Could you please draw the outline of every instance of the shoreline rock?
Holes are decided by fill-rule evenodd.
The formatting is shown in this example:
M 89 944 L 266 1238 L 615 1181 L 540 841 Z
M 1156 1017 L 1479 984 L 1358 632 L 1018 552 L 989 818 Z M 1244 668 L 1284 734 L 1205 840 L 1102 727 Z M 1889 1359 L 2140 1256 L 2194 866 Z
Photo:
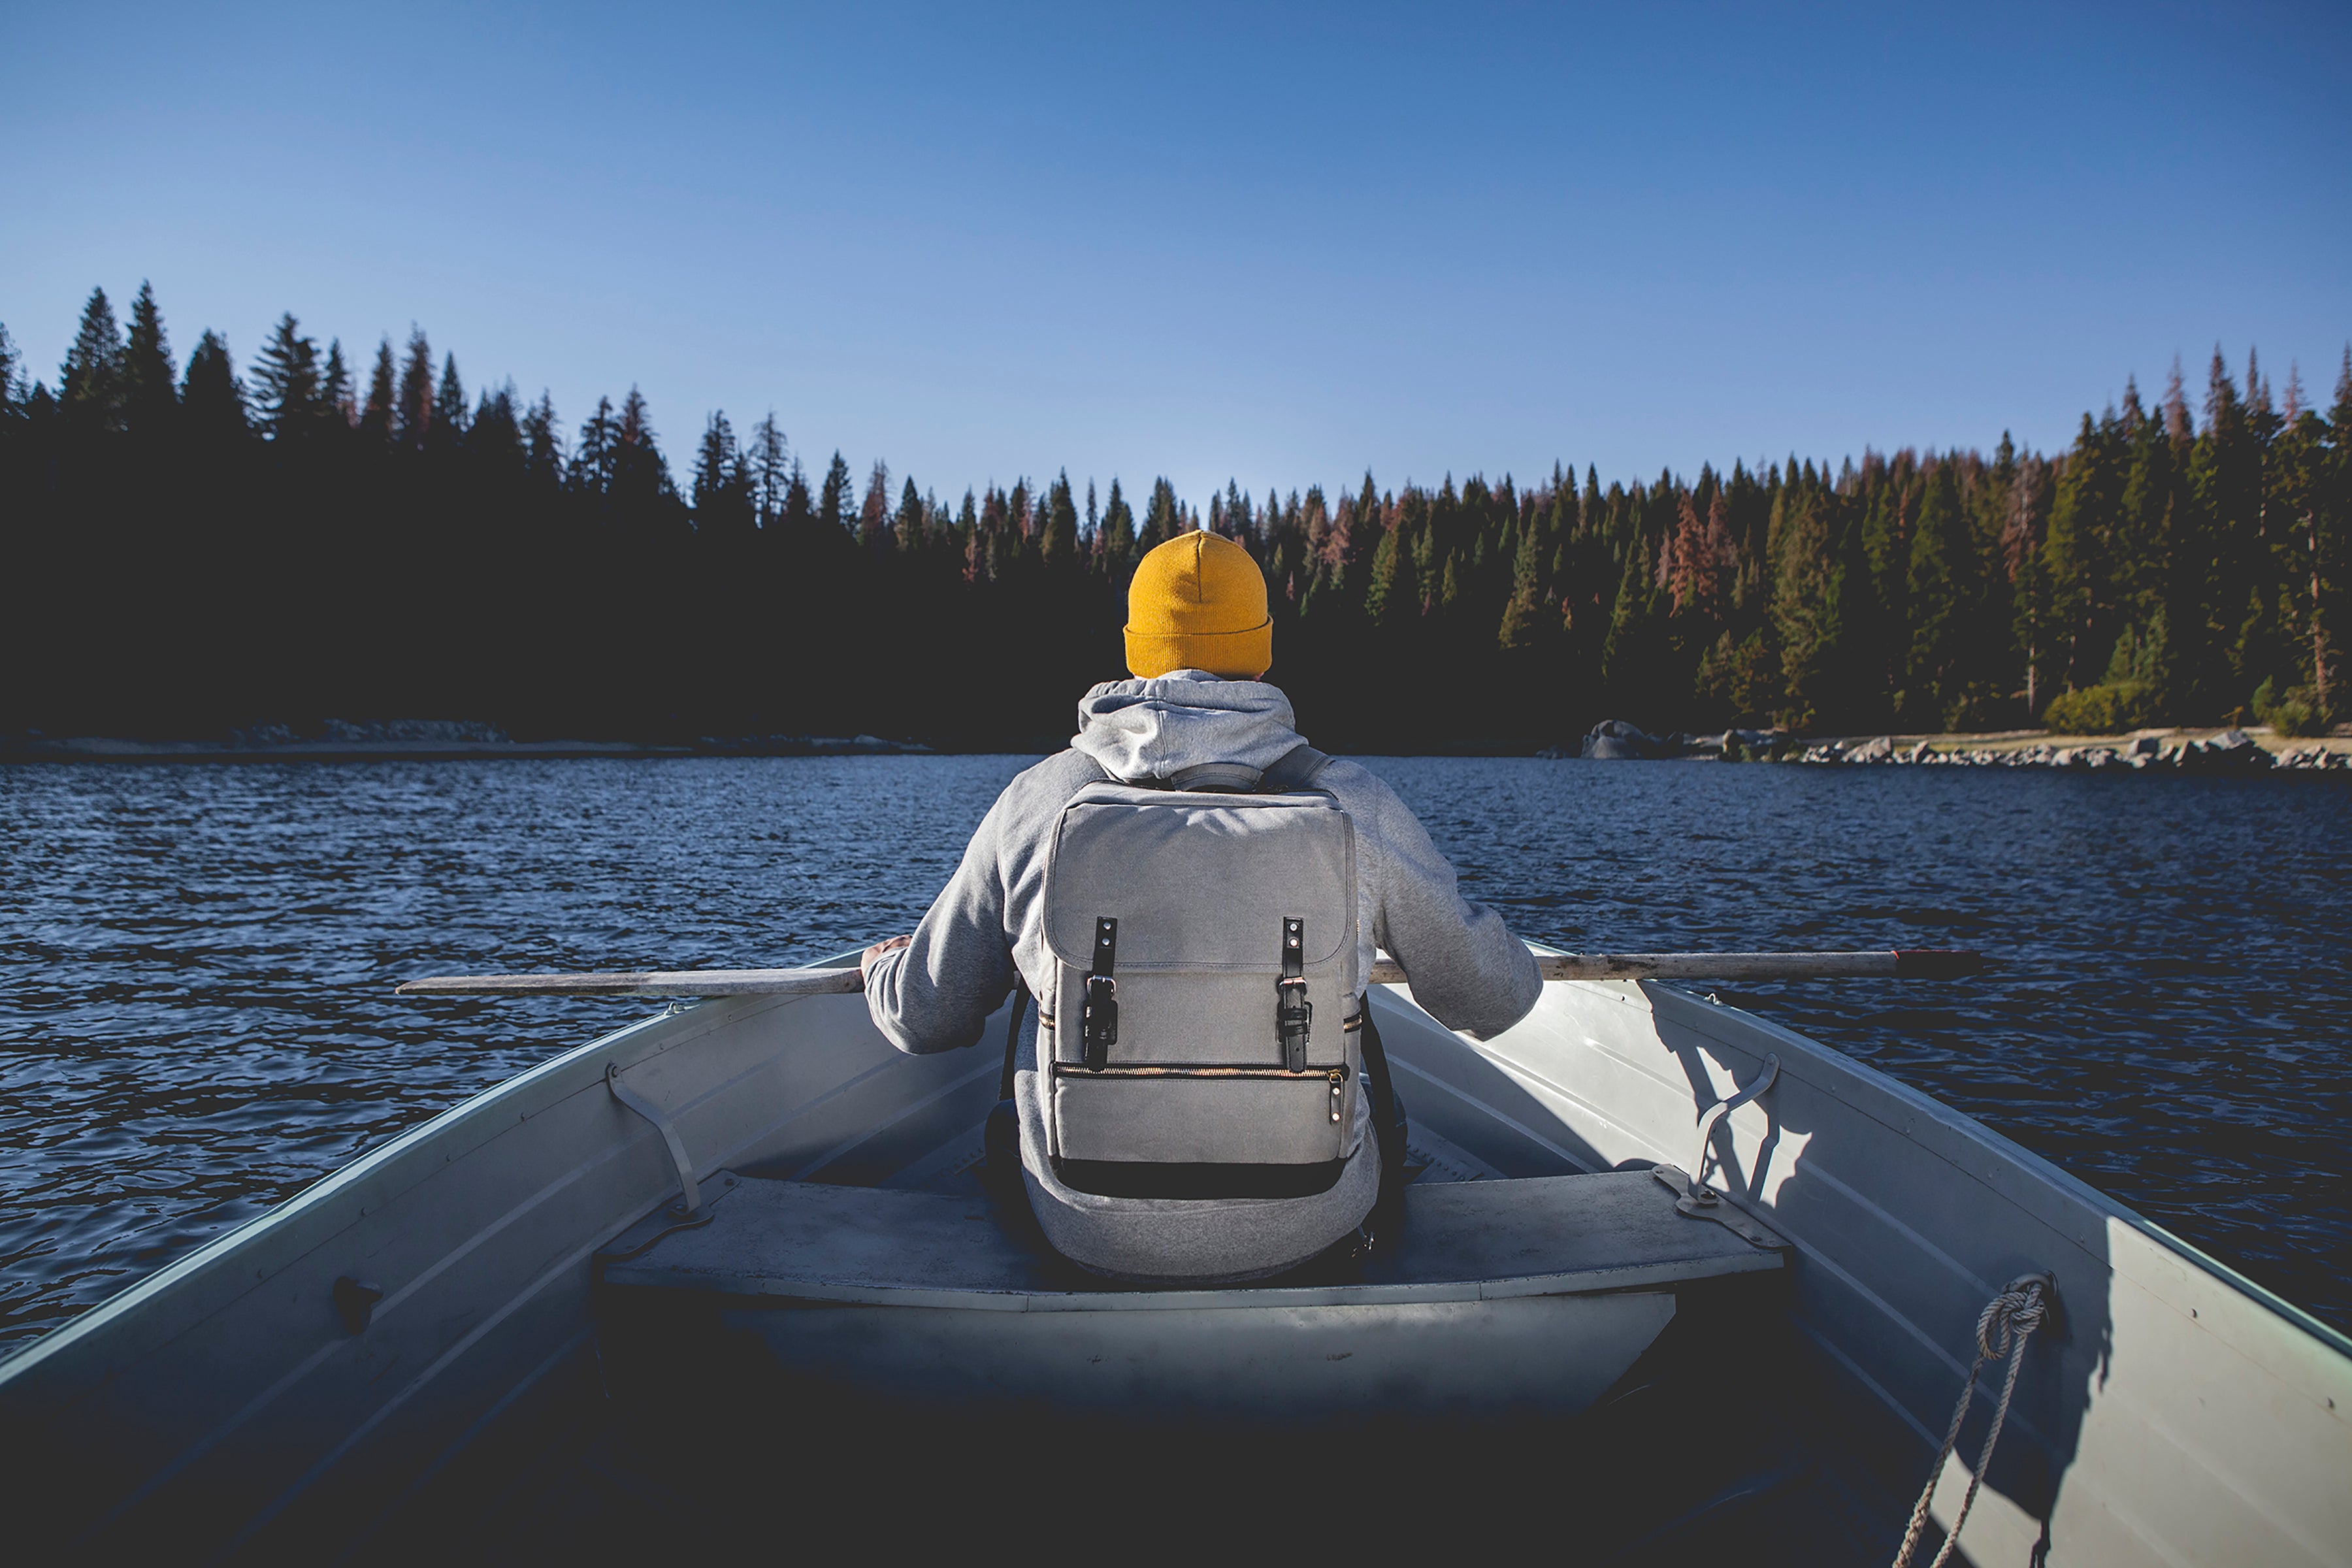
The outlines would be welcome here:
M 2146 734 L 2067 745 L 2046 742 L 2022 746 L 1953 745 L 1942 750 L 1927 740 L 1899 751 L 1889 736 L 1865 741 L 1833 741 L 1805 747 L 1795 760 L 1818 765 L 1863 765 L 1876 764 L 2032 767 L 2086 771 L 2107 770 L 2212 774 L 2277 771 L 2352 771 L 2352 750 L 2315 743 L 2266 748 L 2243 730 L 2231 729 L 2201 740 Z
M 1584 739 L 1577 755 L 1600 760 L 1772 760 L 1819 765 L 1991 766 L 2220 774 L 2277 771 L 2352 771 L 2352 748 L 2320 741 L 2264 745 L 2245 730 L 2233 728 L 2197 738 L 2179 732 L 2140 732 L 2113 739 L 2084 739 L 2071 744 L 2024 741 L 2026 732 L 2008 732 L 1997 737 L 1947 736 L 1901 741 L 1890 734 L 1804 742 L 1783 731 L 1728 731 L 1719 735 L 1651 734 L 1625 721 L 1612 720 L 1596 726 Z
M 1698 734 L 1684 732 L 1654 735 L 1625 721 L 1603 721 L 1583 738 L 1576 756 L 1603 760 L 1781 760 L 1791 753 L 1796 742 L 1788 731 L 1777 730 L 1732 729 L 1717 733 Z M 1538 754 L 1558 757 L 1570 755 L 1564 748 L 1553 748 Z

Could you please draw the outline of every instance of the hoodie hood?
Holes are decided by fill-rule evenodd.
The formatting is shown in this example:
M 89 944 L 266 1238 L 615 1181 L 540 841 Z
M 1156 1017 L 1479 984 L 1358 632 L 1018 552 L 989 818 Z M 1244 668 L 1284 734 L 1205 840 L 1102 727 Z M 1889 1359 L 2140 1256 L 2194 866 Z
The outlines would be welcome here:
M 1232 763 L 1262 771 L 1300 744 L 1292 707 L 1281 689 L 1261 681 L 1228 679 L 1189 668 L 1146 679 L 1130 679 L 1094 687 L 1079 703 L 1079 729 L 1071 744 L 1121 781 L 1166 780 L 1181 770 L 1205 763 Z

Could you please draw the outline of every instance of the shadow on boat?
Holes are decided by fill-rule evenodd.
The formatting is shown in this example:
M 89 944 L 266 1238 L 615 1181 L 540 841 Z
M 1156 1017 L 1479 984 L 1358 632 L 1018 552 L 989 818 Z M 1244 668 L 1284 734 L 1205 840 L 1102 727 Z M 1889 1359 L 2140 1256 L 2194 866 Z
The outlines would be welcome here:
M 977 1551 L 1000 1533 L 1040 1531 L 1122 1554 L 1216 1550 L 1246 1557 L 1306 1549 L 1459 1553 L 1547 1541 L 1570 1563 L 1671 1563 L 1738 1560 L 1792 1564 L 1867 1561 L 1885 1544 L 1888 1497 L 1858 1495 L 1821 1457 L 1784 1366 L 1756 1357 L 1755 1289 L 1687 1291 L 1668 1331 L 1592 1409 L 1570 1417 L 1372 1416 L 1347 1421 L 1160 1419 L 889 1396 L 778 1371 L 740 1319 L 772 1308 L 712 1300 L 692 1319 L 660 1310 L 654 1324 L 607 1323 L 607 1335 L 664 1334 L 674 1351 L 584 1388 L 576 1447 L 541 1453 L 468 1526 L 490 1551 L 575 1550 L 593 1559 L 730 1536 L 742 1539 L 803 1520 L 833 1543 L 882 1552 Z M 407 1558 L 423 1542 L 394 1531 L 371 1558 Z
M 1703 1026 L 1708 1003 L 1660 986 L 1653 989 L 1654 1035 L 1681 1071 L 1696 1125 L 1735 1081 L 1744 1085 L 1767 1069 L 1758 1052 L 1780 1058 L 1778 1079 L 1758 1103 L 1759 1134 L 1745 1138 L 1727 1117 L 1692 1155 L 1719 1169 L 1724 1184 L 1797 1249 L 1780 1352 L 1803 1369 L 1804 1397 L 1861 1484 L 1908 1509 L 1927 1475 L 1976 1357 L 1979 1318 L 1990 1300 L 2022 1276 L 2047 1273 L 2056 1285 L 2031 1339 L 1968 1525 L 1965 1558 L 2042 1563 L 2056 1545 L 2052 1525 L 2111 1350 L 2107 1229 L 2047 1184 L 2081 1185 L 1943 1106 L 1785 1030 L 1781 1040 L 1738 1042 Z M 2005 1363 L 1985 1367 L 1937 1486 L 1921 1560 L 1933 1553 L 1963 1503 L 2002 1394 Z

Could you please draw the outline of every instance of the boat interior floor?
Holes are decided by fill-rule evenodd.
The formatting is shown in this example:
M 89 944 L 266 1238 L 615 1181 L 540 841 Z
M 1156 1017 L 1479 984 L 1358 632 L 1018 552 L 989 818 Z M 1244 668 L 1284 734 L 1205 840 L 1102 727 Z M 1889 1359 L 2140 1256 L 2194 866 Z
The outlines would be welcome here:
M 938 1160 L 871 1187 L 724 1173 L 702 1184 L 708 1214 L 690 1228 L 656 1214 L 600 1257 L 595 1341 L 550 1371 L 520 1415 L 481 1439 L 511 1451 L 415 1499 L 359 1555 L 404 1559 L 458 1520 L 483 1551 L 604 1559 L 782 1529 L 882 1552 L 975 1547 L 1021 1510 L 1051 1532 L 1136 1554 L 1209 1547 L 1250 1557 L 1313 1545 L 1492 1550 L 1502 1531 L 1541 1532 L 1569 1562 L 1862 1563 L 1891 1555 L 1905 1512 L 1810 1397 L 1780 1300 L 1786 1253 L 1675 1209 L 1675 1194 L 1645 1169 L 1508 1179 L 1433 1133 L 1413 1139 L 1403 1224 L 1393 1244 L 1246 1287 L 1159 1291 L 1096 1279 L 1055 1260 L 976 1158 Z

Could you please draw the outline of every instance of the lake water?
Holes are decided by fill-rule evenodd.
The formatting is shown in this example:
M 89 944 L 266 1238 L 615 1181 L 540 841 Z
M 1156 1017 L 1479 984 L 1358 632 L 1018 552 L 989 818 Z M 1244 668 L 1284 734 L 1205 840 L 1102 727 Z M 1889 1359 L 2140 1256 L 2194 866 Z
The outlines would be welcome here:
M 463 1098 L 647 1010 L 645 1003 L 396 1000 L 397 980 L 435 972 L 795 964 L 911 927 L 992 797 L 1027 757 L 911 757 L 0 768 L 0 1342 L 39 1333 Z M 1522 934 L 1570 949 L 1979 947 L 2002 961 L 1997 976 L 1945 986 L 1824 982 L 1722 993 L 1968 1111 L 2336 1325 L 2352 1328 L 2352 778 L 2198 779 L 1993 770 L 1367 758 L 1421 814 L 1475 897 L 1501 907 Z

